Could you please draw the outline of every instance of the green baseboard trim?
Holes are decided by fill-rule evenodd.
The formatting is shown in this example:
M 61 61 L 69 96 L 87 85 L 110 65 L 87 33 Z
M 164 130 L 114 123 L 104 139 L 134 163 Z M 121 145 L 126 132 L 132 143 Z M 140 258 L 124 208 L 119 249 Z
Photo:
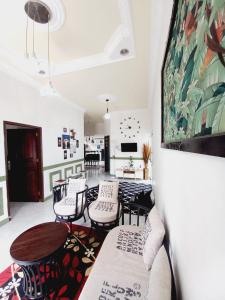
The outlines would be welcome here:
M 0 176 L 0 182 L 6 181 L 6 176 Z
M 73 166 L 70 166 L 64 169 L 64 178 L 66 179 L 71 176 L 71 174 L 75 173 L 74 172 L 74 170 Z M 67 174 L 70 173 L 69 175 Z
M 50 195 L 44 198 L 44 202 L 51 199 L 53 196 L 51 193 Z
M 80 168 L 82 172 L 82 164 L 77 164 L 75 167 L 75 173 L 78 173 L 77 169 L 78 171 L 78 168 Z
M 52 191 L 54 182 L 53 178 L 55 175 L 59 175 L 59 178 L 56 178 L 61 180 L 62 178 L 62 171 L 60 170 L 56 170 L 58 171 L 54 171 L 50 173 L 49 172 L 49 177 L 50 191 Z
M 1 221 L 0 222 L 0 226 L 1 226 L 9 222 L 9 218 L 7 216 L 7 218 Z
M 130 156 L 128 157 L 110 157 L 110 159 L 115 160 L 130 160 L 131 157 Z M 142 160 L 143 162 L 143 158 L 139 157 L 132 157 L 132 160 Z
M 44 171 L 57 168 L 72 164 L 82 162 L 84 161 L 84 158 L 81 159 L 69 161 L 66 162 L 53 165 L 45 166 L 43 169 Z
M 84 158 L 76 160 L 66 162 L 53 165 L 51 165 L 43 167 L 44 172 L 45 171 L 53 169 L 64 166 L 76 163 L 84 162 Z M 0 176 L 0 182 L 2 182 L 6 181 L 6 176 L 4 175 L 5 176 Z

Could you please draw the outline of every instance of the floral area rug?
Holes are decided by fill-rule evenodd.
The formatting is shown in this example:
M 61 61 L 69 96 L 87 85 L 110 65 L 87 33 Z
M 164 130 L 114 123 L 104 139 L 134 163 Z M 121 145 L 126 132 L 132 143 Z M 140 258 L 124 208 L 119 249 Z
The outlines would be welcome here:
M 60 278 L 60 282 L 55 291 L 51 293 L 47 299 L 74 300 L 79 299 L 79 296 L 84 285 L 91 270 L 105 237 L 104 233 L 98 233 L 92 229 L 76 225 L 73 225 L 72 232 L 65 243 L 62 255 L 63 267 L 63 278 Z M 4 272 L 0 273 L 0 299 L 9 300 L 23 300 L 27 299 L 24 294 L 23 289 L 23 273 L 19 266 L 13 264 L 7 268 Z

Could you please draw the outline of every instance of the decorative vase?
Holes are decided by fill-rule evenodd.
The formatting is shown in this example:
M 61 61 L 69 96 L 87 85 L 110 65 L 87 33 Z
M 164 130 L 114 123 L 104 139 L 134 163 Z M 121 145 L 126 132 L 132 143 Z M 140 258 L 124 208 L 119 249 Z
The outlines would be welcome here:
M 148 167 L 144 167 L 143 172 L 143 176 L 144 180 L 150 179 L 149 178 L 149 171 Z
M 130 156 L 129 167 L 132 168 L 134 167 L 134 164 L 132 156 Z

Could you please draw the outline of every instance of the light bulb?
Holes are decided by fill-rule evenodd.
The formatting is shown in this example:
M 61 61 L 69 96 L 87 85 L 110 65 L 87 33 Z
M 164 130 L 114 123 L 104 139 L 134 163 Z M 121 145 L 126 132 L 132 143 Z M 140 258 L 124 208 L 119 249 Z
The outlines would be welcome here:
M 43 86 L 40 90 L 40 95 L 44 97 L 48 96 L 50 97 L 54 96 L 55 97 L 60 97 L 60 95 L 56 89 L 54 87 L 51 81 L 50 81 L 46 84 L 48 85 Z
M 105 113 L 104 117 L 106 120 L 110 119 L 110 113 L 106 112 L 108 113 Z

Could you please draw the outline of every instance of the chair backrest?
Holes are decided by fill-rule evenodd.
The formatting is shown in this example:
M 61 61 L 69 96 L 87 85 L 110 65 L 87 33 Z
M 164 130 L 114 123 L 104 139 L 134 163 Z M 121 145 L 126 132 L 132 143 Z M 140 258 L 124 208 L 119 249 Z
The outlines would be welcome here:
M 67 196 L 70 197 L 76 197 L 76 193 L 83 191 L 85 188 L 86 179 L 82 178 L 77 179 L 69 178 L 67 190 Z
M 99 189 L 97 201 L 102 201 L 107 202 L 118 203 L 118 198 L 119 182 L 117 181 L 101 181 L 99 185 Z

